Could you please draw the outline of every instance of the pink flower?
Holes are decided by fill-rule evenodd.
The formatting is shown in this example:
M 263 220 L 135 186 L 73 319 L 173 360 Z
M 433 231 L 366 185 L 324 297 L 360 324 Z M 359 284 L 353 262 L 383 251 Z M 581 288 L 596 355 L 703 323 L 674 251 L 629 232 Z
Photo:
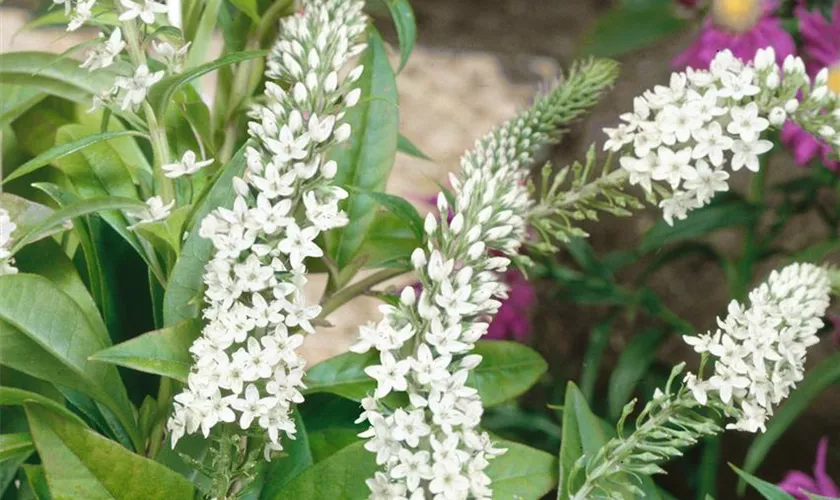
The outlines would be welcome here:
M 507 299 L 503 300 L 500 308 L 490 325 L 485 338 L 496 340 L 515 340 L 523 343 L 527 338 L 530 330 L 529 311 L 536 299 L 536 294 L 534 288 L 518 270 L 512 269 L 505 274 L 505 281 L 509 288 L 509 295 Z
M 789 471 L 778 485 L 781 489 L 790 494 L 798 500 L 809 500 L 808 496 L 803 492 L 806 492 L 831 498 L 835 498 L 840 497 L 840 490 L 835 483 L 828 475 L 826 471 L 826 459 L 828 448 L 828 437 L 823 437 L 818 444 L 816 460 L 813 470 L 813 477 L 801 471 Z
M 673 63 L 676 68 L 691 67 L 697 69 L 708 69 L 710 63 L 720 50 L 729 49 L 737 57 L 743 60 L 752 60 L 758 50 L 770 46 L 775 49 L 777 61 L 780 65 L 786 56 L 796 53 L 794 39 L 782 28 L 781 21 L 774 15 L 778 4 L 774 1 L 750 0 L 714 0 L 712 4 L 712 14 L 706 21 L 697 39 L 682 53 L 674 59 Z
M 801 6 L 796 8 L 796 15 L 799 20 L 803 55 L 809 75 L 813 77 L 824 68 L 829 68 L 828 88 L 834 92 L 840 94 L 840 4 L 835 4 L 830 22 L 818 11 L 812 12 Z M 782 142 L 792 149 L 795 162 L 803 167 L 819 156 L 827 167 L 835 171 L 840 170 L 840 161 L 830 159 L 831 147 L 824 142 L 818 140 L 796 125 L 789 122 L 784 126 L 781 135 Z

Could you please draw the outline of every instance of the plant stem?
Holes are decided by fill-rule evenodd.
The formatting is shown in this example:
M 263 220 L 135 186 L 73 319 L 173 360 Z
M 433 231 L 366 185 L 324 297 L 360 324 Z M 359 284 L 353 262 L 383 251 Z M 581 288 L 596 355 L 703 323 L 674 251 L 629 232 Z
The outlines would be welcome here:
M 389 279 L 406 273 L 405 269 L 388 268 L 377 271 L 373 274 L 354 283 L 325 298 L 322 304 L 322 311 L 319 319 L 325 319 L 329 314 L 354 298 L 359 296 L 369 291 L 372 287 Z

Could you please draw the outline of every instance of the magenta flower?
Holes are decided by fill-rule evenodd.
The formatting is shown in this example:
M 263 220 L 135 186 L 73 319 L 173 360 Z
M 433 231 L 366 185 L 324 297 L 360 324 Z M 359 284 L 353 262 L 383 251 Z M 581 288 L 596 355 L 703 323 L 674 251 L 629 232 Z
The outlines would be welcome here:
M 813 77 L 824 68 L 829 68 L 828 87 L 832 91 L 840 95 L 840 4 L 835 4 L 831 22 L 817 11 L 812 12 L 803 7 L 796 8 L 796 15 L 799 20 L 803 55 L 809 75 Z M 837 172 L 840 167 L 840 161 L 830 159 L 831 147 L 824 142 L 818 140 L 796 125 L 788 122 L 784 127 L 781 133 L 782 142 L 791 148 L 796 163 L 802 166 L 806 165 L 819 156 L 827 167 Z
M 712 4 L 712 15 L 706 20 L 698 37 L 686 50 L 674 59 L 673 63 L 676 68 L 691 67 L 697 69 L 708 69 L 709 65 L 719 51 L 729 49 L 737 57 L 743 60 L 752 60 L 758 50 L 770 46 L 775 49 L 777 63 L 781 64 L 786 56 L 796 53 L 794 39 L 782 28 L 781 21 L 774 15 L 779 3 L 773 1 L 751 0 L 714 0 Z
M 536 294 L 534 288 L 518 270 L 512 269 L 505 274 L 505 281 L 509 288 L 509 295 L 507 299 L 503 300 L 500 308 L 489 327 L 485 338 L 496 340 L 515 340 L 523 343 L 527 338 L 530 330 L 529 311 L 536 298 Z
M 835 483 L 828 475 L 826 471 L 826 459 L 828 448 L 828 437 L 823 437 L 818 444 L 816 460 L 813 470 L 813 477 L 801 471 L 789 471 L 778 485 L 781 489 L 790 494 L 798 500 L 809 500 L 808 496 L 803 492 L 806 492 L 831 498 L 836 498 L 840 497 L 840 490 Z

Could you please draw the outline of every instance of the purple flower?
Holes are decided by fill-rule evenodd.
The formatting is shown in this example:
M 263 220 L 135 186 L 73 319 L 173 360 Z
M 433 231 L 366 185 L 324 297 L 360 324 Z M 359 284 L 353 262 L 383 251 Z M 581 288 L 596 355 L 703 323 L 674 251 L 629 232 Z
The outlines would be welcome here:
M 799 21 L 803 55 L 809 75 L 813 77 L 824 68 L 829 68 L 828 87 L 832 91 L 840 95 L 840 4 L 835 4 L 831 22 L 816 10 L 812 12 L 801 6 L 796 8 L 796 15 Z M 825 165 L 836 172 L 840 169 L 840 161 L 829 158 L 832 150 L 828 144 L 815 138 L 796 125 L 788 122 L 781 131 L 781 138 L 784 144 L 791 148 L 796 163 L 801 166 L 807 165 L 817 157 L 821 158 Z
M 673 60 L 674 66 L 679 68 L 690 67 L 697 69 L 708 69 L 709 65 L 720 50 L 729 49 L 737 57 L 743 60 L 752 60 L 758 50 L 770 46 L 775 49 L 777 63 L 781 64 L 786 56 L 796 53 L 794 39 L 782 28 L 781 21 L 774 15 L 778 2 L 757 0 L 714 0 L 712 4 L 712 14 L 706 21 L 697 39 L 682 53 Z
M 840 490 L 835 483 L 828 475 L 826 471 L 826 459 L 828 448 L 828 437 L 823 437 L 818 444 L 816 460 L 813 470 L 813 477 L 801 471 L 789 471 L 778 485 L 781 489 L 790 494 L 798 500 L 809 500 L 808 496 L 803 492 L 806 492 L 831 498 L 835 498 L 840 497 Z
M 509 295 L 507 299 L 503 300 L 499 310 L 489 327 L 485 338 L 496 340 L 515 340 L 521 342 L 526 340 L 530 330 L 529 311 L 536 298 L 536 294 L 534 288 L 518 270 L 512 269 L 505 274 L 505 281 L 509 288 Z

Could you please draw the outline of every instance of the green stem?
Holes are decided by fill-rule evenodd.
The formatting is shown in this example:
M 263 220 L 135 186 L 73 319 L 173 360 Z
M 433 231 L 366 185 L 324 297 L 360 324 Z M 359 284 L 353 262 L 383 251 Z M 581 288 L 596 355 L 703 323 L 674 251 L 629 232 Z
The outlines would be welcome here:
M 322 303 L 322 311 L 319 319 L 325 319 L 329 314 L 354 298 L 362 295 L 367 292 L 374 286 L 387 280 L 407 272 L 402 269 L 387 268 L 376 272 L 373 274 L 346 287 L 325 299 Z
M 749 284 L 752 279 L 752 271 L 757 259 L 761 254 L 763 249 L 759 243 L 761 240 L 759 232 L 760 219 L 756 219 L 747 226 L 743 250 L 736 263 L 734 280 L 730 285 L 731 297 L 740 301 L 746 297 Z M 760 168 L 751 180 L 748 195 L 748 201 L 757 209 L 761 207 L 764 202 L 767 172 L 769 168 L 769 161 L 770 155 L 765 155 L 760 158 Z

